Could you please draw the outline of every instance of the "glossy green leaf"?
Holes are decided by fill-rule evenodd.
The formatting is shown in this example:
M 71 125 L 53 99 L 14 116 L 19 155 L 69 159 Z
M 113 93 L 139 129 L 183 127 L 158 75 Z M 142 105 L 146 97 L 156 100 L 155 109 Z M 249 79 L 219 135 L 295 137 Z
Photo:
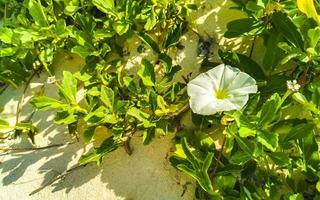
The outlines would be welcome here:
M 156 125 L 155 124 L 149 121 L 149 119 L 150 115 L 134 107 L 130 108 L 127 112 L 127 115 L 131 116 L 137 119 L 138 121 L 142 122 L 142 125 L 146 128 L 152 127 Z
M 298 31 L 297 28 L 291 20 L 287 15 L 281 12 L 274 12 L 272 16 L 272 22 L 276 29 L 283 34 L 284 37 L 293 45 L 298 48 L 303 49 L 304 47 L 304 43 L 302 37 Z
M 114 24 L 113 22 L 113 27 L 114 29 L 120 36 L 124 34 L 129 30 L 130 26 L 128 23 L 122 22 L 115 22 Z
M 95 129 L 96 129 L 96 126 L 90 126 L 92 127 L 87 127 L 84 131 L 83 135 L 84 141 L 85 143 L 89 143 L 93 137 Z
M 320 39 L 320 27 L 317 27 L 313 29 L 309 29 L 308 32 L 309 43 L 311 48 L 315 48 L 317 45 Z
M 151 49 L 155 52 L 158 53 L 160 53 L 160 50 L 158 45 L 151 36 L 146 33 L 142 33 L 138 35 L 141 40 Z
M 114 0 L 92 0 L 93 5 L 95 5 L 98 9 L 107 14 L 109 14 L 115 16 L 117 15 L 115 13 L 114 10 L 115 3 L 114 5 Z
M 182 34 L 182 29 L 183 25 L 182 23 L 174 25 L 172 28 L 170 28 L 168 33 L 165 39 L 164 38 L 163 48 L 166 49 L 178 43 L 180 38 Z
M 278 147 L 279 146 L 278 143 L 279 141 L 278 134 L 274 133 L 270 133 L 265 131 L 258 131 L 257 137 L 257 141 L 261 143 L 265 147 L 271 151 L 275 151 Z
M 279 166 L 285 166 L 290 164 L 290 160 L 288 154 L 283 152 L 272 152 L 268 153 L 268 155 L 275 164 Z
M 112 89 L 107 87 L 102 87 L 101 89 L 101 93 L 99 94 L 101 94 L 100 98 L 101 100 L 110 111 L 113 112 L 114 103 L 115 99 L 115 97 L 114 93 Z
M 223 62 L 234 67 L 238 67 L 241 70 L 247 73 L 256 79 L 265 79 L 265 75 L 260 65 L 247 56 L 246 55 L 228 52 L 224 52 L 220 50 L 219 51 L 219 55 Z
M 144 131 L 143 134 L 143 144 L 146 145 L 150 144 L 150 143 L 155 136 L 155 128 L 153 127 L 154 128 L 150 128 Z
M 13 36 L 13 30 L 9 28 L 0 28 L 0 41 L 4 42 L 5 43 L 12 44 Z
M 229 162 L 230 160 L 230 163 L 238 165 L 242 165 L 252 159 L 252 155 L 251 155 L 246 152 L 243 152 L 239 151 L 237 152 L 233 155 L 231 156 Z
M 274 69 L 279 63 L 284 54 L 283 50 L 282 50 L 278 47 L 278 43 L 282 40 L 282 34 L 274 29 L 272 29 L 270 34 L 266 43 L 266 50 L 263 61 L 263 66 L 265 71 L 269 71 Z
M 141 62 L 141 66 L 137 74 L 141 79 L 144 85 L 147 86 L 154 86 L 155 84 L 155 76 L 154 67 L 147 59 L 143 59 Z
M 33 106 L 40 110 L 46 111 L 45 110 L 60 108 L 61 109 L 68 107 L 67 106 L 67 105 L 55 99 L 44 96 L 40 96 L 38 97 L 34 97 L 30 102 Z
M 309 123 L 302 123 L 304 124 L 299 124 L 294 126 L 288 134 L 285 139 L 286 142 L 291 140 L 300 139 L 307 136 L 314 128 L 314 125 Z
M 47 18 L 42 5 L 41 5 L 40 1 L 34 0 L 28 0 L 28 9 L 30 14 L 34 20 L 37 24 L 44 27 L 49 25 Z
M 225 37 L 228 38 L 240 37 L 241 36 L 250 35 L 250 32 L 254 32 L 252 34 L 258 31 L 257 27 L 258 28 L 260 27 L 259 24 L 257 24 L 253 18 L 245 18 L 241 19 L 237 19 L 232 21 L 227 24 L 227 30 L 224 34 Z
M 280 96 L 276 93 L 273 95 L 266 101 L 261 110 L 259 124 L 262 127 L 268 126 L 274 119 L 277 113 L 277 111 L 280 101 Z

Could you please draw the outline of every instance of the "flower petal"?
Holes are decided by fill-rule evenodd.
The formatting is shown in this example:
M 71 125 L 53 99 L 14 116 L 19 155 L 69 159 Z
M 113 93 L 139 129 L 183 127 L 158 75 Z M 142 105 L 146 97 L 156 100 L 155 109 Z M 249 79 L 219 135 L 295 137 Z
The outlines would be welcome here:
M 216 110 L 218 111 L 216 112 L 228 111 L 237 109 L 237 105 L 233 104 L 229 99 L 217 99 L 214 105 Z
M 243 108 L 246 104 L 249 98 L 249 95 L 244 95 L 240 96 L 236 96 L 232 98 L 227 99 L 236 107 L 232 110 L 239 110 Z
M 192 96 L 189 101 L 190 107 L 193 112 L 197 114 L 204 115 L 212 115 L 216 113 L 217 111 L 215 107 L 215 100 L 213 97 L 213 95 L 200 95 L 196 96 Z
M 248 94 L 257 92 L 257 88 L 256 81 L 246 73 L 242 72 L 237 68 L 222 64 L 206 72 L 201 74 L 193 80 L 188 83 L 187 87 L 187 91 L 190 98 L 190 107 L 194 113 L 205 115 L 211 115 L 217 112 L 234 110 L 238 110 L 244 107 L 248 100 L 249 96 Z M 221 92 L 226 92 L 227 94 L 226 98 L 222 97 L 216 98 L 215 94 Z
M 221 64 L 216 67 L 212 69 L 207 72 L 210 77 L 214 80 L 216 80 L 218 87 L 216 87 L 220 90 L 225 89 L 228 87 L 229 83 L 231 83 L 240 71 L 238 68 L 234 68 L 228 65 Z
M 194 79 L 188 83 L 187 88 L 187 92 L 190 97 L 195 96 L 202 95 L 206 95 L 208 94 L 213 95 L 215 86 L 212 80 L 206 73 L 203 73 L 199 75 Z
M 239 72 L 235 78 L 231 81 L 227 88 L 228 94 L 235 96 L 239 95 L 243 95 L 257 92 L 257 87 L 255 79 L 254 79 L 247 74 L 242 72 Z

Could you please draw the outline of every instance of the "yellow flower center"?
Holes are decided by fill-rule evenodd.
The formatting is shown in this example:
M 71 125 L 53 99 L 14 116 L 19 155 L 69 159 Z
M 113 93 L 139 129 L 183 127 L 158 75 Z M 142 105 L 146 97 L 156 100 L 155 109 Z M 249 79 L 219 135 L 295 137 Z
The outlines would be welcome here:
M 226 90 L 222 90 L 224 89 L 220 90 L 217 90 L 214 95 L 217 99 L 226 99 L 228 95 Z

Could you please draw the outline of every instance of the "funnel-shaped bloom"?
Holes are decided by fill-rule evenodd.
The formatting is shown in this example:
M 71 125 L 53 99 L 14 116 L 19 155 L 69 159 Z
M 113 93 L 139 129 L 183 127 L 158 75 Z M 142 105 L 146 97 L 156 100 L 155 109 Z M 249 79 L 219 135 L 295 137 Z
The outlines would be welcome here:
M 187 91 L 190 98 L 190 106 L 193 112 L 198 114 L 205 115 L 211 115 L 221 111 L 238 110 L 244 107 L 248 100 L 250 93 L 257 93 L 257 88 L 256 81 L 246 73 L 242 72 L 238 69 L 227 65 L 222 64 L 204 73 L 199 74 L 196 78 L 189 82 L 187 86 Z

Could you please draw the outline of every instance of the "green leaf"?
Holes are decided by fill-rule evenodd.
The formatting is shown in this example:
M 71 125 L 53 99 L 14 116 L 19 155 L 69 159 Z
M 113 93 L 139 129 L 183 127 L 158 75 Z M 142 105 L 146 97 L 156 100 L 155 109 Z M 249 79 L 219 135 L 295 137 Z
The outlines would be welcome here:
M 259 30 L 256 29 L 260 27 L 261 26 L 256 24 L 254 19 L 252 18 L 245 18 L 241 19 L 237 19 L 232 21 L 227 24 L 227 30 L 224 34 L 225 37 L 227 38 L 231 38 L 248 35 L 252 35 L 249 33 L 257 34 L 255 33 Z M 253 31 L 254 30 L 256 31 Z
M 220 57 L 224 63 L 230 65 L 234 67 L 237 67 L 243 71 L 247 73 L 251 76 L 256 79 L 265 79 L 265 77 L 264 73 L 261 68 L 261 66 L 254 61 L 249 57 L 245 55 L 241 54 L 234 53 L 230 52 L 224 52 L 220 50 L 218 51 Z
M 234 137 L 241 149 L 245 152 L 251 155 L 253 155 L 254 150 L 254 146 L 253 145 L 248 139 L 239 137 L 236 131 L 236 124 L 234 124 L 230 125 L 227 129 L 229 134 Z
M 101 94 L 100 98 L 101 100 L 110 111 L 113 112 L 114 103 L 115 99 L 115 97 L 114 93 L 112 89 L 107 87 L 102 87 L 101 89 L 101 93 L 99 94 Z
M 114 29 L 120 36 L 124 34 L 129 30 L 130 26 L 128 23 L 124 22 L 115 22 L 114 24 L 113 22 L 113 27 Z
M 152 110 L 153 111 L 155 111 L 157 108 L 157 97 L 158 95 L 152 90 L 151 90 L 148 97 L 149 97 L 149 103 Z
M 82 58 L 86 58 L 87 56 L 91 55 L 92 51 L 92 50 L 87 48 L 83 46 L 77 45 L 78 46 L 74 46 L 71 50 L 72 53 L 75 53 L 82 57 Z
M 278 43 L 282 40 L 282 34 L 274 29 L 272 29 L 270 34 L 267 40 L 266 45 L 266 50 L 263 61 L 263 66 L 266 72 L 274 69 L 279 63 L 284 54 L 283 50 L 282 50 L 278 47 Z
M 98 9 L 107 14 L 109 14 L 115 16 L 116 16 L 116 12 L 115 14 L 114 9 L 115 3 L 114 5 L 114 0 L 92 0 L 93 5 L 95 5 Z
M 214 154 L 212 152 L 208 152 L 208 153 L 203 163 L 202 170 L 203 172 L 207 172 L 209 169 L 212 163 L 213 157 L 214 159 Z
M 119 100 L 117 101 L 116 102 L 116 103 L 114 107 L 114 112 L 119 115 L 122 114 L 126 114 L 127 110 L 128 110 L 130 105 L 130 101 L 126 100 Z
M 114 141 L 113 137 L 111 137 L 104 140 L 104 141 L 100 146 L 93 151 L 81 156 L 80 160 L 78 161 L 80 165 L 84 165 L 89 163 L 92 162 L 96 162 L 98 166 L 100 166 L 102 159 L 102 158 L 105 154 L 115 150 L 116 148 L 117 150 L 118 144 Z
M 276 165 L 281 166 L 286 166 L 290 164 L 290 162 L 288 154 L 283 152 L 272 152 L 268 153 L 268 155 Z
M 269 125 L 274 119 L 277 113 L 277 110 L 281 99 L 279 95 L 280 94 L 275 93 L 266 101 L 261 110 L 259 124 L 260 127 L 265 127 Z
M 172 58 L 166 54 L 165 53 L 161 53 L 159 56 L 159 60 L 162 64 L 164 67 L 166 73 L 169 73 L 171 71 L 172 67 Z
M 230 161 L 230 163 L 238 165 L 242 165 L 246 163 L 247 162 L 252 159 L 252 156 L 246 152 L 238 151 L 233 155 L 232 155 L 229 161 Z
M 245 138 L 249 136 L 255 136 L 256 134 L 256 130 L 246 127 L 240 127 L 239 130 L 239 136 Z
M 77 121 L 77 120 L 74 114 L 74 108 L 73 110 L 72 108 L 68 110 L 58 111 L 56 114 L 54 122 L 58 124 L 66 125 L 71 124 Z
M 33 0 L 28 0 L 28 9 L 30 14 L 36 23 L 41 26 L 45 27 L 49 25 L 48 21 L 47 20 L 46 16 L 44 12 L 43 7 L 40 2 L 41 1 Z
M 91 140 L 94 134 L 96 127 L 97 126 L 90 126 L 92 127 L 87 127 L 84 132 L 83 134 L 84 138 L 84 142 L 88 144 Z
M 15 54 L 17 52 L 18 48 L 14 47 L 6 47 L 4 48 L 0 48 L 0 58 L 3 57 L 11 56 Z
M 143 144 L 146 145 L 150 144 L 151 140 L 155 137 L 155 129 L 153 126 L 152 128 L 146 129 L 143 133 Z
M 182 148 L 187 159 L 192 165 L 194 169 L 192 169 L 188 166 L 184 164 L 179 164 L 178 163 L 177 168 L 183 171 L 195 179 L 196 179 L 199 184 L 204 190 L 210 194 L 214 194 L 212 184 L 210 178 L 208 174 L 208 170 L 211 165 L 214 156 L 213 153 L 208 153 L 203 161 L 194 154 L 187 143 L 186 137 L 181 139 Z
M 294 126 L 285 138 L 284 140 L 287 142 L 288 141 L 293 140 L 300 139 L 307 136 L 314 128 L 314 125 L 310 123 L 302 123 L 304 124 L 299 124 Z
M 167 34 L 163 44 L 163 48 L 166 49 L 178 43 L 180 38 L 182 34 L 182 29 L 183 25 L 181 22 L 180 24 L 176 24 L 171 28 L 169 30 L 168 34 Z
M 0 41 L 4 42 L 5 43 L 12 44 L 13 37 L 13 33 L 12 29 L 6 28 L 0 28 Z
M 137 74 L 141 78 L 144 85 L 147 86 L 154 86 L 155 84 L 155 77 L 154 66 L 146 59 L 142 59 L 141 64 L 141 66 Z
M 281 12 L 274 12 L 272 16 L 272 22 L 276 29 L 280 32 L 281 32 L 284 37 L 292 44 L 296 47 L 302 49 L 304 48 L 304 43 L 302 37 L 298 31 L 297 28 L 291 20 L 287 15 Z
M 140 33 L 138 36 L 147 46 L 155 52 L 157 53 L 161 53 L 158 45 L 151 36 L 146 33 Z
M 148 31 L 153 29 L 153 28 L 157 23 L 157 16 L 155 12 L 154 13 L 154 9 L 151 9 L 150 12 L 150 14 L 148 18 L 147 17 L 147 21 L 144 26 L 145 30 L 147 30 Z
M 308 35 L 310 46 L 311 48 L 315 48 L 317 45 L 320 39 L 320 27 L 317 27 L 313 29 L 309 29 L 308 31 Z
M 70 103 L 77 104 L 76 96 L 77 90 L 77 79 L 73 76 L 71 72 L 67 71 L 64 71 L 63 74 L 63 79 L 62 83 L 61 88 L 59 88 L 62 93 L 65 97 Z
M 316 185 L 316 188 L 319 193 L 320 191 L 320 180 L 319 180 Z
M 182 148 L 184 152 L 187 157 L 187 158 L 191 163 L 194 169 L 198 169 L 200 168 L 200 164 L 199 163 L 201 160 L 194 155 L 191 150 L 187 142 L 187 140 L 185 137 L 181 139 L 181 142 Z
M 131 116 L 137 119 L 138 121 L 142 122 L 142 124 L 145 128 L 154 127 L 155 125 L 155 124 L 149 121 L 149 119 L 150 115 L 134 107 L 130 108 L 127 112 L 127 115 Z
M 284 195 L 284 200 L 305 200 L 305 199 L 302 194 L 298 193 L 296 194 L 288 194 Z
M 46 110 L 58 108 L 63 109 L 67 107 L 67 105 L 55 99 L 44 96 L 40 96 L 38 97 L 34 97 L 30 102 L 33 106 L 40 110 L 46 111 L 44 110 Z
M 279 142 L 278 134 L 274 133 L 269 133 L 265 131 L 258 131 L 257 137 L 257 141 L 259 142 L 263 145 L 268 149 L 272 151 L 275 151 L 278 147 L 278 140 Z
M 316 132 L 312 131 L 305 137 L 299 140 L 298 139 L 298 144 L 301 151 L 302 151 L 304 160 L 306 166 L 308 165 L 312 168 L 317 169 L 319 168 L 320 158 L 319 148 L 318 144 L 316 140 L 315 133 Z
M 97 165 L 100 166 L 102 159 L 103 155 L 99 154 L 98 154 L 94 151 L 95 152 L 91 152 L 81 156 L 81 157 L 78 162 L 79 162 L 79 165 L 85 165 L 91 162 L 96 162 Z
M 228 175 L 226 176 L 217 176 L 216 180 L 217 184 L 217 185 L 220 190 L 233 189 L 237 180 L 233 175 Z

